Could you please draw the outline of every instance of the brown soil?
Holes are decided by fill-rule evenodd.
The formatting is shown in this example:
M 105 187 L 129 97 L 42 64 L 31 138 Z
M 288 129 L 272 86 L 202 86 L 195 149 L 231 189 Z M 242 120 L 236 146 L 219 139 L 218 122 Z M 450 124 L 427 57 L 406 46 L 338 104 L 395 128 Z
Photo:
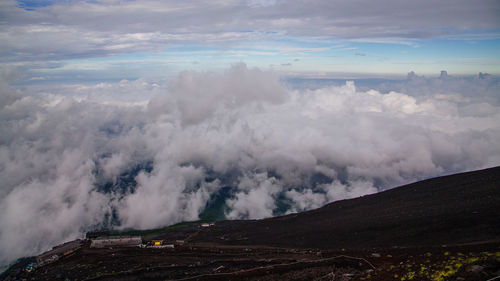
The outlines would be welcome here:
M 433 179 L 401 187 L 373 195 L 331 203 L 317 210 L 259 221 L 224 221 L 210 227 L 191 227 L 167 232 L 157 237 L 167 241 L 184 240 L 185 244 L 174 249 L 122 248 L 93 249 L 85 246 L 73 255 L 29 273 L 12 269 L 1 276 L 6 280 L 280 280 L 486 280 L 500 275 L 500 167 Z
M 118 248 L 114 249 L 91 249 L 85 247 L 72 256 L 60 260 L 30 273 L 20 272 L 5 277 L 5 280 L 221 280 L 439 280 L 483 280 L 494 277 L 500 273 L 500 242 L 469 245 L 384 249 L 377 248 L 355 250 L 343 249 L 332 250 L 279 248 L 203 245 L 193 245 L 169 249 Z

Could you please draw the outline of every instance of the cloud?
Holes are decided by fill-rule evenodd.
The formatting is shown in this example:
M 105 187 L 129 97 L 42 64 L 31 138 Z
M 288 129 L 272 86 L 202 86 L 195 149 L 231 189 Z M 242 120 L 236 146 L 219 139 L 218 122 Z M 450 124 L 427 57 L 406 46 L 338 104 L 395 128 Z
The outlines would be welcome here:
M 13 67 L 6 68 L 1 68 L 0 71 L 0 110 L 5 106 L 10 104 L 20 97 L 12 90 L 9 84 L 15 81 L 21 75 L 19 70 Z
M 277 2 L 277 0 L 247 0 L 247 5 L 253 8 L 267 7 L 275 5 Z
M 265 173 L 256 173 L 258 174 L 246 175 L 239 179 L 238 190 L 239 192 L 235 194 L 235 198 L 226 200 L 230 211 L 226 216 L 230 219 L 254 219 L 270 217 L 273 215 L 273 211 L 276 207 L 276 200 L 279 193 L 283 188 L 275 177 L 270 177 Z
M 213 115 L 218 111 L 224 111 L 228 109 L 235 109 L 254 102 L 277 104 L 282 103 L 286 98 L 286 93 L 279 83 L 277 78 L 271 74 L 263 72 L 257 69 L 248 70 L 245 64 L 236 64 L 231 69 L 223 75 L 216 75 L 208 72 L 202 73 L 186 72 L 182 72 L 175 81 L 170 84 L 169 88 L 171 95 L 155 98 L 150 105 L 150 109 L 157 114 L 167 114 L 172 113 L 171 110 L 177 110 L 174 113 L 178 114 L 182 123 L 187 124 L 198 123 Z
M 303 38 L 327 37 L 376 42 L 400 42 L 407 43 L 414 39 L 441 37 L 458 38 L 463 34 L 467 39 L 471 37 L 471 33 L 480 39 L 482 33 L 486 33 L 486 38 L 498 38 L 492 30 L 498 29 L 498 16 L 499 6 L 496 0 L 488 0 L 477 3 L 463 0 L 455 1 L 452 6 L 446 1 L 427 1 L 412 2 L 392 0 L 385 0 L 383 4 L 367 1 L 363 3 L 348 1 L 316 1 L 312 3 L 300 0 L 292 1 L 207 1 L 201 0 L 186 2 L 170 1 L 56 1 L 26 10 L 14 0 L 5 0 L 0 5 L 0 15 L 3 21 L 0 25 L 0 38 L 3 44 L 0 56 L 5 61 L 18 61 L 97 57 L 134 52 L 157 51 L 179 44 L 188 42 L 209 43 L 222 42 L 227 46 L 228 42 L 253 42 L 257 39 L 274 38 L 284 35 Z
M 424 77 L 414 74 L 404 81 L 386 82 L 371 88 L 361 89 L 352 81 L 339 86 L 328 85 L 309 90 L 285 88 L 275 74 L 237 64 L 223 72 L 182 72 L 176 78 L 153 81 L 145 79 L 88 85 L 75 85 L 34 92 L 11 86 L 17 71 L 3 71 L 0 82 L 0 179 L 3 183 L 0 192 L 0 259 L 3 266 L 20 256 L 37 254 L 59 243 L 82 236 L 85 231 L 100 226 L 151 228 L 197 218 L 211 197 L 228 188 L 226 202 L 228 218 L 262 218 L 277 214 L 311 209 L 335 200 L 360 196 L 406 183 L 439 175 L 500 165 L 500 102 L 498 98 L 498 83 L 490 76 L 459 78 L 449 75 L 445 79 Z

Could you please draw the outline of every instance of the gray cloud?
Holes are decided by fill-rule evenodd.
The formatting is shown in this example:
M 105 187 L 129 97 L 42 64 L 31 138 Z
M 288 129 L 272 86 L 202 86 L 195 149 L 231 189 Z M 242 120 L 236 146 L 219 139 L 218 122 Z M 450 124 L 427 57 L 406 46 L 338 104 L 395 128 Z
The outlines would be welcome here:
M 21 9 L 14 0 L 5 0 L 0 5 L 0 15 L 3 20 L 0 24 L 0 38 L 3 44 L 0 54 L 4 60 L 54 59 L 111 55 L 127 52 L 161 50 L 181 42 L 225 43 L 236 41 L 240 42 L 281 35 L 315 37 L 322 36 L 355 40 L 394 40 L 399 41 L 440 36 L 457 37 L 477 31 L 498 30 L 498 17 L 500 6 L 496 0 L 486 0 L 477 2 L 465 1 L 408 1 L 386 0 L 382 2 L 364 1 L 284 1 L 206 1 L 200 0 L 187 2 L 171 1 L 67 1 L 28 11 Z
M 332 201 L 364 195 L 405 183 L 443 174 L 500 165 L 500 108 L 498 99 L 491 93 L 498 93 L 498 83 L 490 77 L 460 79 L 449 75 L 445 79 L 411 76 L 409 80 L 384 84 L 374 89 L 358 89 L 352 81 L 340 86 L 327 86 L 312 90 L 285 89 L 275 75 L 238 64 L 223 72 L 182 72 L 174 79 L 157 81 L 139 80 L 63 87 L 32 93 L 9 86 L 13 74 L 6 73 L 1 76 L 0 175 L 0 261 L 4 265 L 20 256 L 36 254 L 60 242 L 80 237 L 84 231 L 96 226 L 113 224 L 117 227 L 151 228 L 197 218 L 212 195 L 229 185 L 231 194 L 226 201 L 228 218 L 260 218 L 272 216 L 279 211 L 278 201 L 287 204 L 289 212 L 311 209 Z M 111 212 L 115 213 L 117 221 L 112 221 Z

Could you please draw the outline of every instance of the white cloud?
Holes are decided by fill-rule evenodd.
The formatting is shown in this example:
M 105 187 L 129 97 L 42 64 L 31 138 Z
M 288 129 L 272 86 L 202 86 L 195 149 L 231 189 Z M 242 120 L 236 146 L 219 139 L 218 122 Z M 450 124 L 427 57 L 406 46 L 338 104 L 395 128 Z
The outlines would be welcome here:
M 172 80 L 151 81 L 143 79 L 93 85 L 76 85 L 45 90 L 41 93 L 29 93 L 9 86 L 17 71 L 3 71 L 0 82 L 0 179 L 3 184 L 0 190 L 0 258 L 3 265 L 19 256 L 38 253 L 60 242 L 75 238 L 94 226 L 109 223 L 112 210 L 123 227 L 151 228 L 197 218 L 211 196 L 225 186 L 231 187 L 227 214 L 229 218 L 260 218 L 273 216 L 280 200 L 290 205 L 290 212 L 318 207 L 330 201 L 359 196 L 432 176 L 500 165 L 500 108 L 498 98 L 498 83 L 488 77 L 460 79 L 451 76 L 441 79 L 412 76 L 407 81 L 387 83 L 375 89 L 359 89 L 352 81 L 340 86 L 321 87 L 315 90 L 292 90 L 284 88 L 275 75 L 238 64 L 223 72 L 184 72 Z
M 238 188 L 239 192 L 235 194 L 235 199 L 227 199 L 227 204 L 230 210 L 226 216 L 230 219 L 259 219 L 273 216 L 273 211 L 276 207 L 276 198 L 278 194 L 282 189 L 278 181 L 274 177 L 270 177 L 264 173 L 259 173 L 248 176 L 246 175 L 239 179 Z
M 51 5 L 28 11 L 21 9 L 14 0 L 5 0 L 0 7 L 0 14 L 3 21 L 0 25 L 0 39 L 3 43 L 0 55 L 4 60 L 27 61 L 35 59 L 64 59 L 72 57 L 95 57 L 113 55 L 126 52 L 153 51 L 163 50 L 173 44 L 184 42 L 197 42 L 201 43 L 234 41 L 252 43 L 258 38 L 279 37 L 283 35 L 300 37 L 304 40 L 317 37 L 338 38 L 357 41 L 384 42 L 414 44 L 413 39 L 445 36 L 456 39 L 463 35 L 467 39 L 472 37 L 476 39 L 496 37 L 492 30 L 498 29 L 498 16 L 499 6 L 496 0 L 485 0 L 478 3 L 462 0 L 454 1 L 452 6 L 446 1 L 421 1 L 415 2 L 388 0 L 382 4 L 371 1 L 358 2 L 348 1 L 271 1 L 267 0 L 237 1 L 192 1 L 188 3 L 176 1 L 84 1 L 56 2 Z M 481 37 L 477 31 L 489 32 Z
M 247 5 L 251 7 L 256 8 L 267 7 L 275 5 L 277 2 L 277 0 L 247 0 Z

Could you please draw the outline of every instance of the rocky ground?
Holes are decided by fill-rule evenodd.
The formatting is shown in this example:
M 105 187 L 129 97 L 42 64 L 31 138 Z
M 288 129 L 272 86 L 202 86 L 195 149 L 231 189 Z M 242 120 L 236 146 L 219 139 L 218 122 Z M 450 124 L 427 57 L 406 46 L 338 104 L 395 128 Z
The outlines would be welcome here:
M 177 245 L 174 249 L 122 248 L 91 249 L 87 244 L 73 254 L 29 273 L 22 270 L 29 259 L 24 260 L 2 275 L 3 280 L 500 280 L 500 167 L 428 180 L 360 198 L 335 202 L 317 210 L 259 221 L 222 221 L 208 227 L 192 224 L 162 232 L 149 239 L 162 239 L 168 242 L 183 240 L 183 245 Z
M 352 250 L 346 249 L 337 249 L 331 250 L 258 247 L 225 246 L 193 244 L 171 249 L 112 248 L 102 249 L 92 249 L 84 247 L 72 256 L 60 260 L 30 273 L 19 271 L 6 276 L 4 280 L 487 280 L 500 275 L 500 242 L 469 245 L 388 249 L 376 248 Z

